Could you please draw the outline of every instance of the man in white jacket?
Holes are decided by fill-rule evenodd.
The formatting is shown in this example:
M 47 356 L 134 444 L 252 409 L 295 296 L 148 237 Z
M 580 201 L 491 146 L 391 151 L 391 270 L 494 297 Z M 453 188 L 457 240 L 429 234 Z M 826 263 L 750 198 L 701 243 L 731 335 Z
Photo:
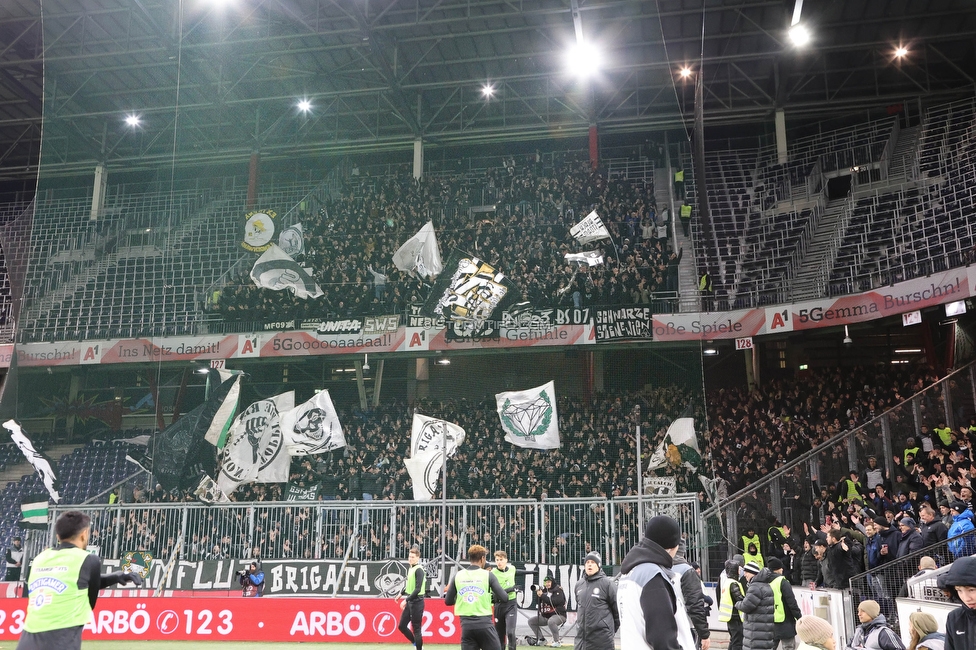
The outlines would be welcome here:
M 617 603 L 620 619 L 621 645 L 628 650 L 695 650 L 695 645 L 677 577 L 671 570 L 673 559 L 677 552 L 681 539 L 680 527 L 672 517 L 655 516 L 647 522 L 642 540 L 624 557 L 617 592 Z

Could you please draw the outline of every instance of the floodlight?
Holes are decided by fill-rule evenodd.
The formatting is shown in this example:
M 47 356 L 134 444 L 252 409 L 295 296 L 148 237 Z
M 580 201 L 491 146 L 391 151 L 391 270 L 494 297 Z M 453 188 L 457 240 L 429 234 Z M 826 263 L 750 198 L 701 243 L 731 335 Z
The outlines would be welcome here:
M 845 336 L 842 343 L 847 346 L 854 344 L 853 343 L 853 341 L 849 334 L 849 330 L 847 325 L 845 325 L 845 330 L 844 328 Z
M 692 75 L 692 71 L 689 67 L 685 67 L 681 69 L 679 74 L 683 78 L 687 78 L 691 76 Z
M 718 350 L 713 346 L 708 346 L 703 349 L 702 354 L 706 356 L 713 356 L 718 355 Z
M 577 76 L 585 78 L 595 73 L 600 68 L 601 58 L 599 52 L 592 44 L 584 42 L 578 42 L 568 50 L 566 61 L 568 70 Z
M 900 45 L 896 48 L 894 53 L 896 58 L 901 58 L 907 55 L 909 51 L 905 47 Z
M 297 107 L 301 112 L 306 113 L 310 111 L 312 107 L 311 102 L 307 99 L 303 99 L 298 102 Z
M 811 41 L 811 34 L 803 24 L 797 24 L 789 29 L 789 38 L 796 47 L 804 47 Z
M 140 125 L 141 121 L 138 115 L 133 114 L 129 114 L 125 119 L 125 123 L 130 127 L 136 127 Z
M 493 85 L 487 82 L 482 88 L 482 94 L 486 99 L 492 97 L 495 91 Z
M 449 358 L 445 357 L 441 357 L 436 360 L 434 364 L 442 366 L 447 366 L 451 364 L 451 360 Z

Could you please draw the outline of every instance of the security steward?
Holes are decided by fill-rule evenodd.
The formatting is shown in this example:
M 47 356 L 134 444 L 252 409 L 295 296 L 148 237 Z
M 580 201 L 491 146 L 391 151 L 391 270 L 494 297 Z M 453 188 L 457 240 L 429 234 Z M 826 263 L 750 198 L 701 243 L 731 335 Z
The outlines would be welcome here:
M 445 597 L 445 604 L 454 606 L 455 615 L 460 618 L 462 631 L 461 638 L 461 650 L 501 650 L 499 638 L 492 624 L 492 601 L 505 604 L 509 599 L 508 593 L 504 590 L 495 575 L 484 568 L 488 551 L 482 545 L 472 545 L 468 550 L 469 566 L 457 572 L 450 585 Z
M 518 607 L 516 600 L 516 584 L 517 576 L 530 574 L 531 572 L 523 570 L 517 570 L 513 565 L 509 565 L 507 553 L 498 549 L 494 554 L 495 566 L 491 571 L 497 578 L 501 586 L 507 592 L 509 601 L 495 604 L 495 628 L 502 648 L 504 649 L 507 641 L 510 650 L 516 650 L 516 630 Z
M 796 633 L 795 623 L 802 615 L 790 583 L 783 574 L 785 568 L 782 562 L 776 558 L 768 558 L 767 567 L 776 575 L 770 583 L 773 591 L 774 603 L 774 638 L 779 641 L 778 646 L 781 650 L 794 650 Z
M 424 569 L 420 566 L 421 552 L 420 547 L 412 546 L 408 554 L 408 562 L 409 566 L 405 588 L 402 594 L 405 598 L 399 602 L 402 612 L 398 629 L 418 650 L 422 650 L 423 645 L 422 624 L 425 605 L 425 598 L 427 583 Z
M 82 631 L 91 618 L 99 590 L 117 584 L 142 584 L 143 580 L 138 574 L 117 572 L 101 575 L 100 556 L 86 552 L 90 534 L 90 517 L 82 512 L 68 511 L 61 515 L 54 524 L 58 543 L 56 547 L 44 550 L 33 560 L 27 582 L 30 591 L 24 629 L 16 650 L 77 650 L 81 649 Z
M 726 623 L 730 637 L 728 646 L 728 650 L 742 650 L 744 638 L 743 631 L 743 622 L 739 610 L 734 607 L 734 603 L 743 599 L 747 588 L 745 581 L 741 578 L 739 572 L 742 566 L 734 558 L 725 563 L 725 571 L 720 575 L 719 616 L 719 621 Z

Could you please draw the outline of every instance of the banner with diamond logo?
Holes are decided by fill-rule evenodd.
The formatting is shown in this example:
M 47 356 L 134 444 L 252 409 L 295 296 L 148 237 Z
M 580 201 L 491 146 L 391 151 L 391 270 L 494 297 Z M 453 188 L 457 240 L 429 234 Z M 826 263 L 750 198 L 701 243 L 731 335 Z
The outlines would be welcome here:
M 513 391 L 496 394 L 497 409 L 506 440 L 517 446 L 535 449 L 555 449 L 561 446 L 559 435 L 554 382 L 550 382 L 542 386 L 524 391 Z

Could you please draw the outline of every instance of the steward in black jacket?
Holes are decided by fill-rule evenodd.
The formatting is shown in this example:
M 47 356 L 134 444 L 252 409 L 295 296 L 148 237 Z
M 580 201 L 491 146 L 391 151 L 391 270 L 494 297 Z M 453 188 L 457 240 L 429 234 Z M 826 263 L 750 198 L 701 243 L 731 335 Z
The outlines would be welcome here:
M 577 607 L 577 633 L 574 645 L 575 650 L 614 650 L 614 634 L 619 626 L 619 616 L 616 603 L 616 583 L 605 574 L 601 567 L 602 562 L 599 553 L 591 552 L 584 561 L 584 576 L 575 584 L 574 589 Z

